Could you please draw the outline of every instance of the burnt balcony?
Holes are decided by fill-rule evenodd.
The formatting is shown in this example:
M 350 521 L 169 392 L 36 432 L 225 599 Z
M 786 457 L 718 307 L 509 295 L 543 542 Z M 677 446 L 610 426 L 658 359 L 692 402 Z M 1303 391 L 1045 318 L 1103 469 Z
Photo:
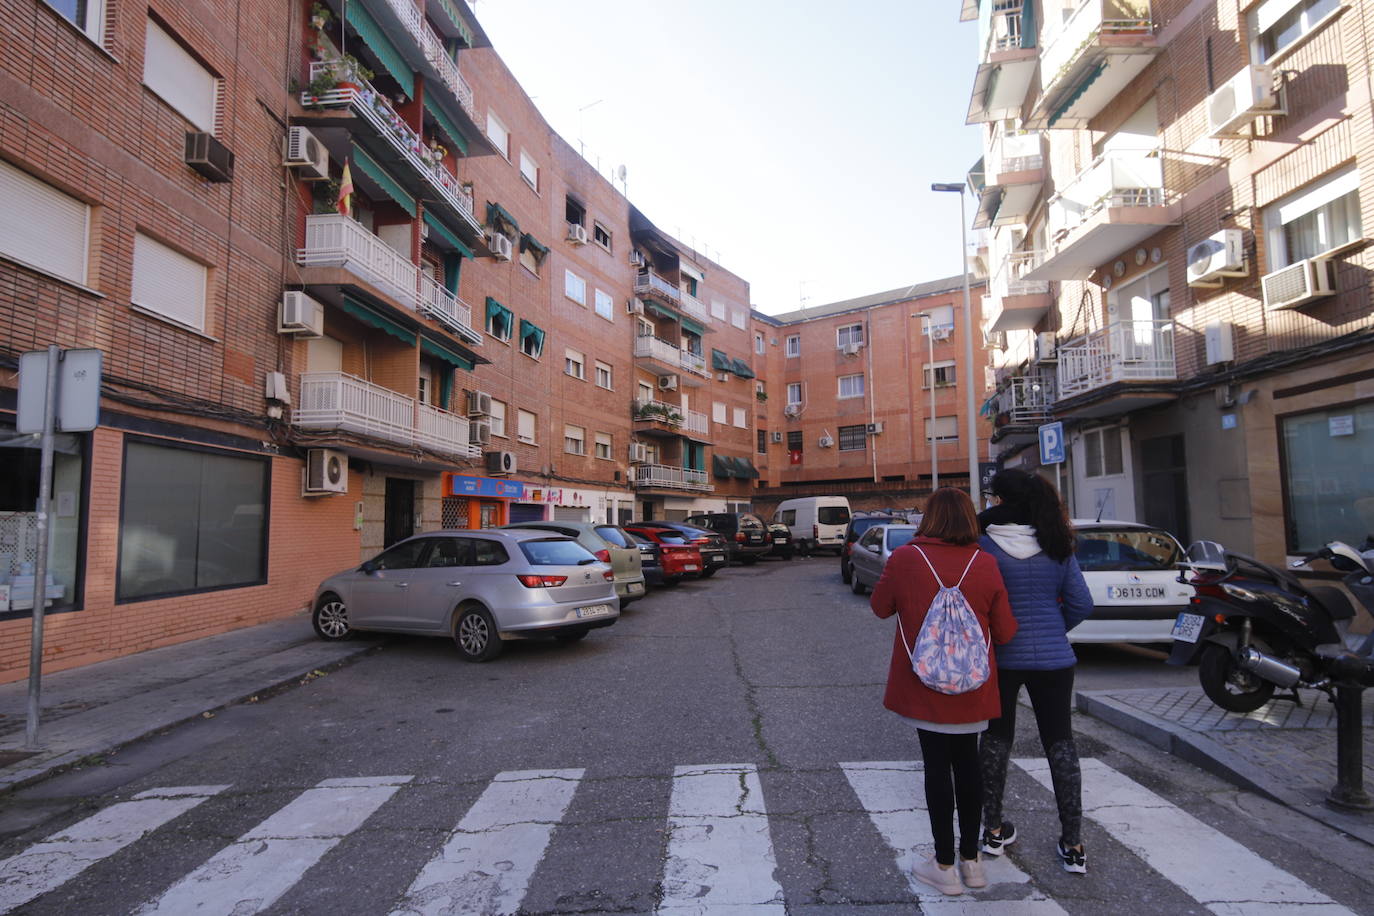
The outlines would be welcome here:
M 676 285 L 650 270 L 640 270 L 636 276 L 635 291 L 636 295 L 656 297 L 663 299 L 676 306 L 680 305 L 682 298 L 682 293 Z
M 984 321 L 989 332 L 1033 329 L 1051 308 L 1048 281 L 1028 279 L 1028 275 L 1042 263 L 1045 254 L 1040 251 L 1016 251 L 1007 255 L 998 266 L 990 286 L 990 295 L 985 298 Z
M 1086 127 L 1150 62 L 1160 50 L 1155 35 L 1150 0 L 1085 0 L 1064 23 L 1044 36 L 1040 66 L 1042 90 L 1027 121 L 1027 127 L 1069 129 Z
M 1123 412 L 1174 399 L 1158 384 L 1177 381 L 1174 347 L 1174 321 L 1165 320 L 1128 320 L 1113 323 L 1098 331 L 1066 342 L 1057 347 L 1057 395 L 1060 403 L 1095 393 L 1109 394 L 1101 404 L 1073 409 L 1075 416 L 1092 416 Z M 1143 386 L 1146 390 L 1132 391 L 1130 385 Z
M 681 490 L 697 492 L 710 492 L 714 489 L 705 471 L 687 468 L 655 464 L 640 464 L 632 466 L 633 482 L 636 489 L 658 489 Z
M 418 446 L 443 454 L 461 458 L 480 458 L 481 447 L 470 442 L 469 419 L 416 400 L 366 380 L 341 372 L 302 373 L 297 405 L 292 411 L 291 424 L 301 429 L 348 432 L 404 447 Z

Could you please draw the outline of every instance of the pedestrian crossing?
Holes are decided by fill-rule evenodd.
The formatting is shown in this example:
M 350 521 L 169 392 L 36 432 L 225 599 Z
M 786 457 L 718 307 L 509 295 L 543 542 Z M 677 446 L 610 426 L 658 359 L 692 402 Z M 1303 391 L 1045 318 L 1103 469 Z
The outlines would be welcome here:
M 753 764 L 678 766 L 671 773 L 663 825 L 662 868 L 648 897 L 662 916 L 778 916 L 814 900 L 789 901 L 771 817 L 796 817 L 796 812 L 770 815 L 763 776 Z M 588 774 L 584 769 L 502 771 L 489 781 L 433 854 L 392 846 L 388 856 L 401 869 L 394 904 L 375 910 L 398 916 L 441 914 L 516 914 L 523 906 Z M 327 778 L 302 792 L 148 900 L 115 910 L 140 914 L 220 914 L 242 916 L 270 909 L 335 855 L 338 846 L 418 786 L 413 775 Z M 1101 761 L 1087 758 L 1083 762 L 1084 819 L 1098 825 L 1148 868 L 1203 910 L 1222 916 L 1257 913 L 1348 914 L 1350 910 L 1288 872 Z M 1045 887 L 1054 882 L 1027 872 L 1044 866 L 1044 855 L 1012 847 L 1008 856 L 986 861 L 989 889 L 948 898 L 914 879 L 911 868 L 933 850 L 918 760 L 838 763 L 838 769 L 859 805 L 849 823 L 867 819 L 905 885 L 896 891 L 926 914 L 1060 916 L 1068 911 Z M 231 785 L 154 788 L 113 804 L 0 860 L 0 915 L 19 910 L 116 858 L 124 866 L 165 831 L 185 830 Z M 1013 761 L 1030 783 L 1050 788 L 1049 768 L 1043 758 Z M 1110 881 L 1111 865 L 1097 856 L 1083 882 Z M 598 849 L 596 857 L 615 864 L 615 849 Z M 835 841 L 842 846 L 856 841 L 851 829 Z M 836 811 L 854 807 L 837 799 Z

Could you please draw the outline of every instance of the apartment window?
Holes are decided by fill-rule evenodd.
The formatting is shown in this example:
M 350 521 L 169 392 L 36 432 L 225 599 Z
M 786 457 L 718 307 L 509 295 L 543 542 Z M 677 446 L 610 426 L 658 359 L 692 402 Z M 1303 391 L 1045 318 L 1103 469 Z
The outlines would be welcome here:
M 586 281 L 578 275 L 569 270 L 565 270 L 565 296 L 570 299 L 582 305 L 586 306 Z
M 47 4 L 72 23 L 94 42 L 103 46 L 104 42 L 104 27 L 106 0 L 46 0 Z
M 537 326 L 521 318 L 520 325 L 520 338 L 521 350 L 525 355 L 538 359 L 542 354 L 545 336 L 545 332 Z
M 936 418 L 933 427 L 930 418 L 926 418 L 924 423 L 926 441 L 931 440 L 933 434 L 934 441 L 952 441 L 958 439 L 957 416 L 941 416 Z
M 800 405 L 802 402 L 802 383 L 797 382 L 787 384 L 786 393 L 786 403 L 789 405 Z
M 756 434 L 756 452 L 759 454 L 766 454 L 767 448 L 767 438 L 768 434 L 767 430 L 760 428 Z
M 637 400 L 642 403 L 646 403 L 654 400 L 655 392 L 653 386 L 640 380 L 636 385 L 637 395 Z
M 119 570 L 115 599 L 125 601 L 178 593 L 263 584 L 266 580 L 269 460 L 213 450 L 176 447 L 130 439 L 125 444 L 119 537 Z
M 681 289 L 688 295 L 694 298 L 697 294 L 698 284 L 697 278 L 685 275 L 681 277 Z
M 1374 505 L 1374 478 L 1368 473 L 1374 450 L 1374 402 L 1362 403 L 1281 418 L 1281 438 L 1290 553 L 1307 553 L 1334 539 L 1354 545 L 1360 542 L 1370 531 L 1368 508 Z
M 861 373 L 852 375 L 840 376 L 838 380 L 838 397 L 842 399 L 855 398 L 860 398 L 864 396 L 864 377 Z
M 506 403 L 493 399 L 491 412 L 489 420 L 491 434 L 494 436 L 507 437 L 507 432 L 506 427 L 507 407 Z
M 731 324 L 738 329 L 745 329 L 747 325 L 747 311 L 734 308 L 731 312 Z
M 494 299 L 488 298 L 486 302 L 486 332 L 500 341 L 509 341 L 513 330 L 513 313 Z
M 858 424 L 859 425 L 840 426 L 838 432 L 838 450 L 843 451 L 866 450 L 866 425 Z
M 187 327 L 200 331 L 205 331 L 205 308 L 208 268 L 140 233 L 135 235 L 131 304 Z
M 1124 471 L 1121 430 L 1118 426 L 1091 430 L 1083 435 L 1085 470 L 1085 476 L 1091 478 L 1122 475 Z
M 609 321 L 613 321 L 614 307 L 614 301 L 611 295 L 597 288 L 594 298 L 596 314 L 602 318 Z
M 201 131 L 214 132 L 215 128 L 217 98 L 219 93 L 219 78 L 202 65 L 174 38 L 150 18 L 146 25 L 146 39 L 143 80 L 144 85 Z
M 927 333 L 929 328 L 946 329 L 946 333 L 953 330 L 954 324 L 954 309 L 952 305 L 930 308 L 925 310 L 930 317 L 928 321 L 922 321 L 922 334 Z
M 520 153 L 520 173 L 523 180 L 533 189 L 537 192 L 539 189 L 539 167 L 532 157 L 522 149 Z
M 801 339 L 800 335 L 790 335 L 785 338 L 785 355 L 790 358 L 799 357 L 801 353 Z
M 87 278 L 90 207 L 0 160 L 0 199 L 6 202 L 0 210 L 0 254 L 70 282 L 85 285 Z
M 501 155 L 509 160 L 510 156 L 510 134 L 503 122 L 493 113 L 489 111 L 487 117 L 486 133 L 488 138 Z
M 1363 233 L 1358 192 L 1358 172 L 1351 167 L 1313 184 L 1265 208 L 1264 219 L 1271 271 L 1360 239 Z
M 536 414 L 522 409 L 517 409 L 517 437 L 520 442 L 530 444 L 536 443 L 536 425 L 537 419 Z
M 733 425 L 737 428 L 747 428 L 747 422 L 746 409 L 739 407 L 733 407 Z
M 727 319 L 727 308 L 724 302 L 717 300 L 713 300 L 711 304 L 711 314 L 714 319 L 724 321 Z
M 611 434 L 599 432 L 595 434 L 594 446 L 596 458 L 604 460 L 613 460 L 613 442 Z
M 713 402 L 713 406 L 712 419 L 714 423 L 723 425 L 728 423 L 728 405 L 722 402 Z
M 934 378 L 934 385 L 938 388 L 955 386 L 957 382 L 956 364 L 952 359 L 943 361 L 938 361 L 933 364 L 923 364 L 923 388 L 930 389 L 932 382 L 932 371 Z
M 585 358 L 583 353 L 570 349 L 565 349 L 565 374 L 571 377 L 581 380 L 585 380 Z
M 520 236 L 519 245 L 519 262 L 523 267 L 536 276 L 540 276 L 540 269 L 544 260 L 548 253 L 548 248 L 527 232 Z
M 803 451 L 804 441 L 803 432 L 799 430 L 793 430 L 787 432 L 787 447 L 790 452 L 799 452 Z
M 595 377 L 595 384 L 599 387 L 609 390 L 613 389 L 613 370 L 611 366 L 602 362 L 598 361 L 594 363 Z
M 565 197 L 565 221 L 569 223 L 581 226 L 585 225 L 586 211 L 582 204 L 572 197 Z
M 843 348 L 850 345 L 862 346 L 864 342 L 864 326 L 860 323 L 836 328 L 836 348 Z
M 594 222 L 593 229 L 593 241 L 604 249 L 609 252 L 613 251 L 612 237 L 610 232 L 599 222 Z
M 565 425 L 565 437 L 564 448 L 566 453 L 577 455 L 585 455 L 585 429 L 574 425 Z
M 1253 56 L 1257 62 L 1265 62 L 1300 39 L 1314 29 L 1328 16 L 1341 6 L 1340 0 L 1265 0 L 1250 13 L 1250 34 L 1254 37 L 1252 42 Z
M 765 353 L 765 345 L 764 336 L 760 333 L 754 333 L 754 345 L 755 353 L 761 355 Z

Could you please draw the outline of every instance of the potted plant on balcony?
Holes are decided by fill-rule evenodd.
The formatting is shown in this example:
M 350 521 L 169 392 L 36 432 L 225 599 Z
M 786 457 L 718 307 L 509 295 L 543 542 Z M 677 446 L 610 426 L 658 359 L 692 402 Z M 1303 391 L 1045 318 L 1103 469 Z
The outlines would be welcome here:
M 318 32 L 323 31 L 332 20 L 333 16 L 332 10 L 327 6 L 318 0 L 312 4 L 310 11 L 310 25 Z
M 756 390 L 756 400 L 761 403 L 768 401 L 768 395 L 766 391 L 760 390 Z
M 345 89 L 361 90 L 363 82 L 371 81 L 375 74 L 359 62 L 353 55 L 345 53 L 334 62 L 333 69 L 338 88 Z

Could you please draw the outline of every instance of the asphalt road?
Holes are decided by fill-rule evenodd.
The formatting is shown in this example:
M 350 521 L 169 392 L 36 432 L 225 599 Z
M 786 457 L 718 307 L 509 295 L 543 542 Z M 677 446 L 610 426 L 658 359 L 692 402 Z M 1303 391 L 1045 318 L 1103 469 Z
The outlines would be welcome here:
M 712 579 L 650 594 L 613 626 L 572 645 L 516 643 L 493 664 L 465 664 L 445 639 L 377 638 L 377 652 L 304 686 L 197 721 L 9 797 L 0 817 L 0 911 L 38 914 L 171 913 L 886 913 L 951 912 L 905 873 L 927 840 L 915 733 L 880 705 L 893 628 L 839 582 L 836 560 L 815 558 L 726 569 Z M 1023 718 L 1007 795 L 1007 817 L 1018 823 L 1022 838 L 992 871 L 993 887 L 964 898 L 965 913 L 1247 912 L 1267 902 L 1327 913 L 1374 911 L 1368 849 L 1091 720 L 1076 718 L 1084 766 L 1088 876 L 1065 875 L 1052 854 L 1057 825 L 1029 715 Z M 1194 673 L 1169 669 L 1147 651 L 1092 646 L 1081 654 L 1080 687 L 1186 683 Z

